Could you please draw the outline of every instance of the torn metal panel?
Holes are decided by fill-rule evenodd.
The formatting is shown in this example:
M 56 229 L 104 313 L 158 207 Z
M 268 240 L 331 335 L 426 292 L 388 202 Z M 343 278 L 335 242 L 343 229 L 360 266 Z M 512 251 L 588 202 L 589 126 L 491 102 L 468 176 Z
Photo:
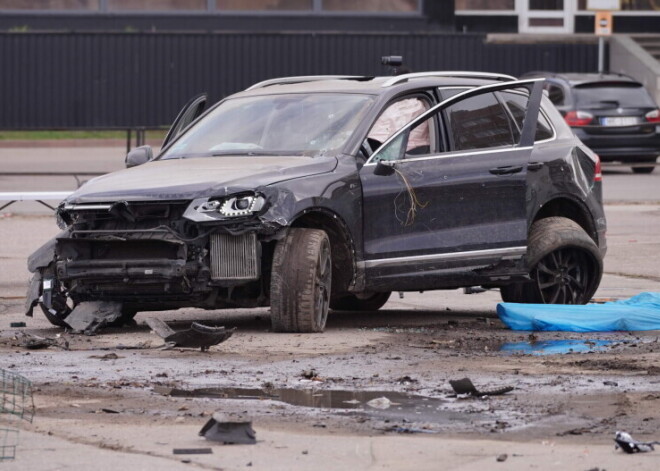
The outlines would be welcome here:
M 487 390 L 478 390 L 469 378 L 465 378 L 457 380 L 449 380 L 450 384 L 456 394 L 465 394 L 473 396 L 490 396 L 501 395 L 512 391 L 515 387 L 509 386 Z
M 189 329 L 177 332 L 170 328 L 166 323 L 159 319 L 151 317 L 146 319 L 146 323 L 152 328 L 157 335 L 164 339 L 165 343 L 175 347 L 190 348 L 199 348 L 203 351 L 207 350 L 212 346 L 223 342 L 232 336 L 235 329 L 227 329 L 224 327 L 213 327 L 194 322 Z
M 107 301 L 89 301 L 78 304 L 66 318 L 65 323 L 74 333 L 83 333 L 87 335 L 93 335 L 101 328 L 119 319 L 122 313 L 122 304 L 117 302 Z
M 37 269 L 46 267 L 55 260 L 55 250 L 58 238 L 68 237 L 70 233 L 68 229 L 61 232 L 56 236 L 44 244 L 29 256 L 27 262 L 27 267 L 29 272 L 34 273 Z
M 242 417 L 235 418 L 226 416 L 219 414 L 215 414 L 202 428 L 199 432 L 199 436 L 202 436 L 208 440 L 219 442 L 225 444 L 256 444 L 256 433 L 252 426 L 252 422 Z
M 25 314 L 30 317 L 34 316 L 33 315 L 33 311 L 34 307 L 38 304 L 39 299 L 41 295 L 41 290 L 42 276 L 40 271 L 35 271 L 33 275 L 30 279 L 28 283 L 28 287 L 26 295 L 25 306 Z
M 654 445 L 660 445 L 660 441 L 644 442 L 634 440 L 628 432 L 616 431 L 614 440 L 616 444 L 616 448 L 620 448 L 625 452 L 630 454 L 644 452 L 654 451 Z

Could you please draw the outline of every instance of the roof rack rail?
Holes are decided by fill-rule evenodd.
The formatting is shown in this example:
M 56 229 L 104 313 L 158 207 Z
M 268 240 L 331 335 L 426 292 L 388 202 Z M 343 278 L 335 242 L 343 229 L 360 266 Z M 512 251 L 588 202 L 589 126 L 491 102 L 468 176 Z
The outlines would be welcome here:
M 246 89 L 246 91 L 262 88 L 273 85 L 280 84 L 284 85 L 287 84 L 292 84 L 317 81 L 330 80 L 340 80 L 361 79 L 365 77 L 361 76 L 334 75 L 321 75 L 317 76 L 302 76 L 282 77 L 263 81 L 255 84 Z
M 516 80 L 516 78 L 512 76 L 503 74 L 479 72 L 463 71 L 440 71 L 438 72 L 424 72 L 405 74 L 395 76 L 389 79 L 382 84 L 383 89 L 384 88 L 392 86 L 414 78 L 435 77 L 446 77 L 469 78 L 479 78 L 512 81 Z

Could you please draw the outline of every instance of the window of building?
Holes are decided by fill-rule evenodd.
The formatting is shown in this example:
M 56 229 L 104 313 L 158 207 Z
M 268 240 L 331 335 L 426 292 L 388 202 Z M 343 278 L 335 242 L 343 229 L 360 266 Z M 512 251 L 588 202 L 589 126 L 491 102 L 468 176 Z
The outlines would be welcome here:
M 207 6 L 206 0 L 121 0 L 107 0 L 107 11 L 183 11 L 187 10 L 200 11 L 206 10 Z
M 455 7 L 456 11 L 467 10 L 482 10 L 486 11 L 491 10 L 515 10 L 515 0 L 455 0 Z
M 447 108 L 445 114 L 452 143 L 452 149 L 456 151 L 506 146 L 513 146 L 513 138 L 509 119 L 503 107 L 491 92 L 468 98 Z
M 0 10 L 98 10 L 100 5 L 99 0 L 0 0 Z
M 623 11 L 660 11 L 660 0 L 620 0 L 620 9 Z M 587 11 L 587 0 L 578 0 L 578 10 Z
M 405 13 L 418 11 L 420 0 L 322 0 L 322 7 L 324 11 L 353 11 L 376 12 L 392 12 Z
M 308 11 L 313 9 L 313 0 L 216 0 L 216 10 L 221 11 L 256 11 L 260 10 L 281 11 Z

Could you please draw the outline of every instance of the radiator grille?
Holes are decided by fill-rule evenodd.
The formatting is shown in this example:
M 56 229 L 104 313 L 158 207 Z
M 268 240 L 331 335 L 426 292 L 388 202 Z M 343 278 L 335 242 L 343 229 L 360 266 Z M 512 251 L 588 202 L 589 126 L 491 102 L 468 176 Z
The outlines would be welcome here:
M 217 280 L 253 280 L 259 278 L 259 264 L 257 248 L 257 241 L 255 233 L 249 233 L 238 236 L 234 236 L 226 234 L 212 234 L 210 240 L 210 251 L 211 271 L 212 279 Z

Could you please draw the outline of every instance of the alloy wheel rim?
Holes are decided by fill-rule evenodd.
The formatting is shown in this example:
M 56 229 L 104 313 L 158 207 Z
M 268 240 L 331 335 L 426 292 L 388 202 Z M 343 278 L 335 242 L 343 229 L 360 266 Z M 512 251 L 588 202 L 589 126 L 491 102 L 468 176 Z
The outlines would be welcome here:
M 567 247 L 555 250 L 544 257 L 537 265 L 535 269 L 535 277 L 541 298 L 543 303 L 550 304 L 581 304 L 589 300 L 585 299 L 593 279 L 593 263 L 590 257 L 578 248 Z

